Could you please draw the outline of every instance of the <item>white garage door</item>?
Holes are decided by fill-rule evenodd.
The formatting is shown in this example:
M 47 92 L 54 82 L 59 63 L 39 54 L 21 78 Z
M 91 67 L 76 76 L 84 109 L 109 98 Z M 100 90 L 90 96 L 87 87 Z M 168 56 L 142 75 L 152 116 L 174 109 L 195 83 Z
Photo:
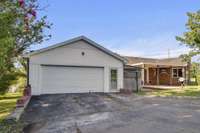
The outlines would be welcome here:
M 48 66 L 42 66 L 42 88 L 41 93 L 44 94 L 64 93 L 75 93 L 94 92 L 103 92 L 103 78 L 104 80 L 103 72 L 103 68 L 80 67 L 74 67 Z

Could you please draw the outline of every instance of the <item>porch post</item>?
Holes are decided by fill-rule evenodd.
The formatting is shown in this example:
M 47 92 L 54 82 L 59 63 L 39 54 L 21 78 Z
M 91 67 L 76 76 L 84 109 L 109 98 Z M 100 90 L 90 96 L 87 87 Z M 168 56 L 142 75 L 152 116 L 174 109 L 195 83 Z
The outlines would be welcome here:
M 185 69 L 183 66 L 182 70 L 182 74 L 184 75 L 182 75 L 185 81 L 184 80 L 184 84 L 186 80 L 186 76 L 185 72 L 186 74 Z
M 170 85 L 172 85 L 172 67 L 170 67 Z
M 146 72 L 147 82 L 149 85 L 149 68 L 147 66 Z
M 188 79 L 187 72 L 187 67 L 184 67 L 184 73 L 185 83 L 187 84 Z
M 156 70 L 158 71 L 156 73 L 157 77 L 157 85 L 159 85 L 159 66 L 157 66 Z
M 144 78 L 145 78 L 144 74 L 144 70 L 145 68 L 144 69 L 145 65 L 143 63 L 142 68 L 141 78 L 142 80 L 142 84 L 143 86 L 145 81 Z
M 185 78 L 185 70 L 186 69 L 182 68 L 182 72 L 183 76 L 182 74 L 183 78 Z

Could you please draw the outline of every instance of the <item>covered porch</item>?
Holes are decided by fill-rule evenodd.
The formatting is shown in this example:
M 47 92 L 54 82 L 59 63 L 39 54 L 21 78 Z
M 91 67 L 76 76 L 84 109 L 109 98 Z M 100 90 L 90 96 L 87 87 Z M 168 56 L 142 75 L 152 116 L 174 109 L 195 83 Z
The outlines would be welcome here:
M 174 86 L 179 86 L 182 84 L 179 82 L 179 78 L 184 78 L 186 82 L 187 76 L 186 66 L 170 65 L 158 63 L 150 63 L 146 64 L 142 63 L 137 65 L 138 66 L 140 66 L 142 68 L 141 73 L 142 85 L 145 87 L 150 86 L 148 87 L 159 88 L 169 88 L 166 86 L 170 86 L 170 88 Z

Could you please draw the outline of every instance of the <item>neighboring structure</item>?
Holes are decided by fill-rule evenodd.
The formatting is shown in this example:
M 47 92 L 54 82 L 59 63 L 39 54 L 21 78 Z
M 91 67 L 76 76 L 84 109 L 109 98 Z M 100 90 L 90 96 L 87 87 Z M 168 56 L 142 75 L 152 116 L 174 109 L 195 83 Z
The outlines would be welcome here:
M 142 68 L 142 84 L 145 85 L 174 85 L 172 86 L 180 85 L 179 78 L 184 78 L 185 80 L 185 82 L 187 82 L 189 77 L 188 76 L 188 68 L 189 66 L 187 62 L 183 62 L 181 58 L 173 58 L 159 59 L 147 58 L 133 57 L 125 56 L 125 57 L 128 61 L 128 65 L 132 66 L 136 66 Z
M 120 56 L 103 47 L 91 40 L 83 36 L 81 36 L 76 38 L 36 51 L 30 53 L 26 55 L 29 63 L 28 82 L 31 86 L 33 95 L 47 94 L 64 93 L 73 93 L 96 92 L 117 92 L 124 87 L 124 81 L 128 89 L 139 88 L 139 84 L 140 80 L 138 78 L 140 69 L 132 66 L 126 66 L 127 60 Z M 135 75 L 128 74 L 126 73 L 132 73 Z M 124 71 L 126 76 L 124 79 Z

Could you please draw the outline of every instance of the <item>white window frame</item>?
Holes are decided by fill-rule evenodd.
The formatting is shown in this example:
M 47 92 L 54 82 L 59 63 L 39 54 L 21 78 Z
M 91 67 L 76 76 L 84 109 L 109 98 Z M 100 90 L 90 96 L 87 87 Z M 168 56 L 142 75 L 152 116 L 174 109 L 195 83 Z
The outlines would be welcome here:
M 172 68 L 172 77 L 175 78 L 179 78 L 184 77 L 184 75 L 183 68 L 176 68 Z M 182 76 L 179 76 L 179 72 L 178 74 L 179 69 L 181 69 L 182 73 Z M 176 70 L 177 74 L 177 76 L 174 76 L 174 70 Z
M 117 86 L 116 90 L 118 87 L 118 69 L 116 68 L 110 68 L 109 74 L 110 72 L 109 77 L 110 82 L 109 80 L 110 84 L 110 89 L 112 89 L 111 80 L 112 82 L 112 78 L 111 75 L 112 77 L 111 72 L 112 70 L 116 70 L 116 77 L 117 75 L 116 82 L 117 83 L 116 86 L 117 84 L 116 88 Z

